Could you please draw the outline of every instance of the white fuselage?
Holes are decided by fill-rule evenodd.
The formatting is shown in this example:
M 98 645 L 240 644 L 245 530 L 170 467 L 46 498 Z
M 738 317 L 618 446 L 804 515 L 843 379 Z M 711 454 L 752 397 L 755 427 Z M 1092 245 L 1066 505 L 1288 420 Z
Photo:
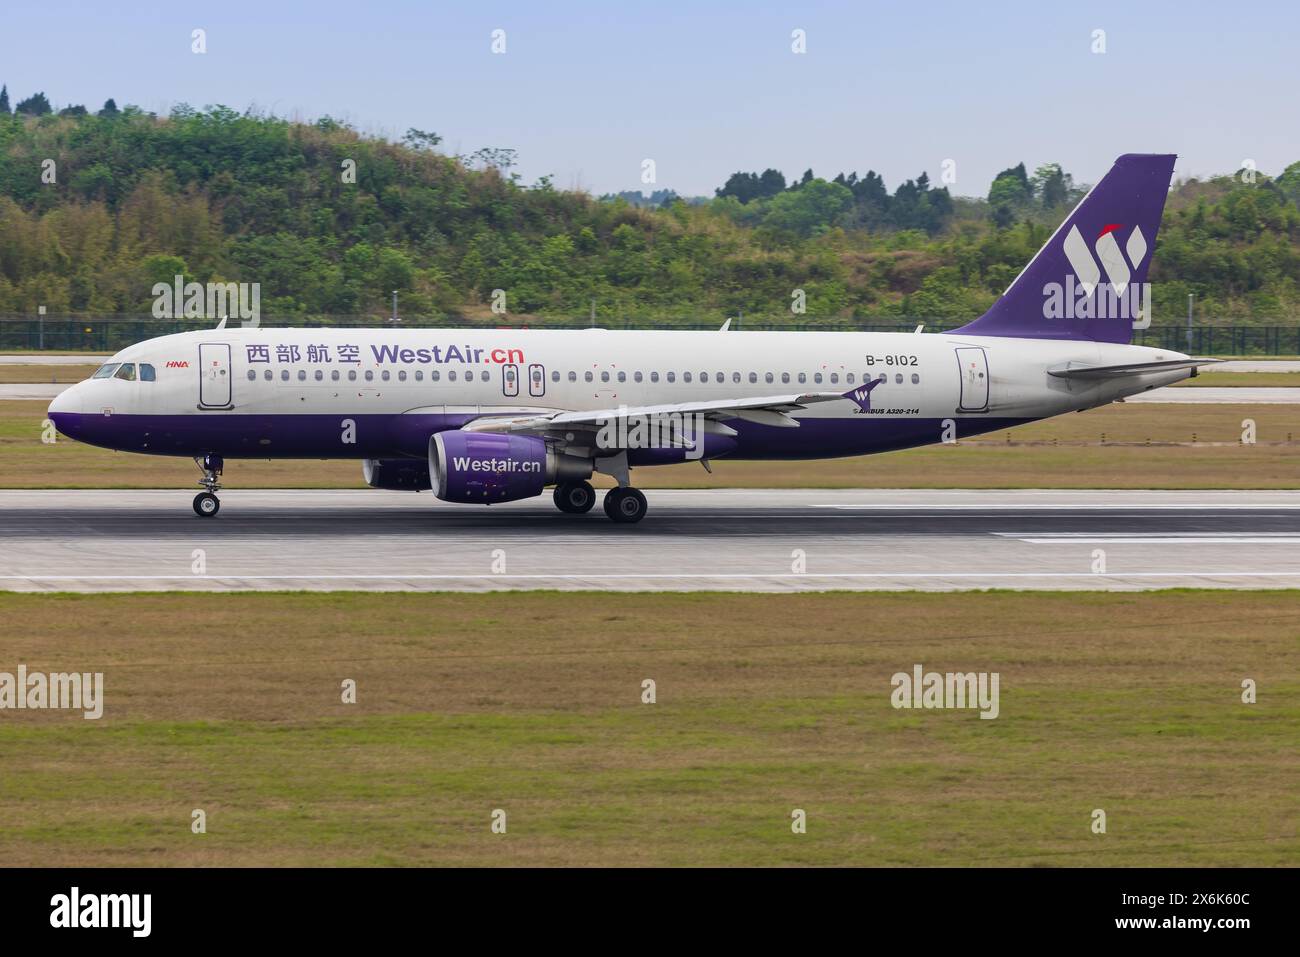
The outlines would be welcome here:
M 1096 406 L 1188 377 L 1188 369 L 1096 380 L 1056 378 L 1046 370 L 1063 364 L 1106 365 L 1186 358 L 1168 350 L 1088 341 L 891 333 L 542 330 L 232 328 L 163 336 L 125 348 L 110 361 L 136 365 L 135 378 L 98 378 L 77 384 L 55 400 L 50 412 L 60 429 L 84 441 L 140 452 L 193 455 L 215 452 L 232 457 L 365 457 L 408 453 L 404 424 L 417 421 L 451 429 L 479 417 L 534 410 L 594 410 L 812 392 L 844 392 L 880 375 L 867 416 L 849 400 L 825 402 L 791 413 L 805 428 L 767 428 L 747 423 L 730 455 L 741 459 L 849 455 L 942 441 L 940 423 L 954 419 L 959 434 L 971 434 Z M 350 448 L 339 444 L 335 435 L 344 420 L 369 423 L 365 440 Z M 144 381 L 139 370 L 152 365 L 153 381 Z

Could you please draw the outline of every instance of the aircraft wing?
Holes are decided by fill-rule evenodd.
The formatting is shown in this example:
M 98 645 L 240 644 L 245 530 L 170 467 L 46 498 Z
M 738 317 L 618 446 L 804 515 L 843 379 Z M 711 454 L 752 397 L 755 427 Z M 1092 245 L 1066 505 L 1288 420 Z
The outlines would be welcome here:
M 752 397 L 740 397 L 679 403 L 633 406 L 587 411 L 558 411 L 551 413 L 504 417 L 488 417 L 472 421 L 464 427 L 468 431 L 514 432 L 547 435 L 599 429 L 622 424 L 620 420 L 633 421 L 660 420 L 676 416 L 700 415 L 715 424 L 708 431 L 720 434 L 736 434 L 733 430 L 721 424 L 721 420 L 737 418 L 778 427 L 798 427 L 798 421 L 787 414 L 821 402 L 851 400 L 864 410 L 870 409 L 870 392 L 879 383 L 874 381 L 846 393 L 820 392 Z

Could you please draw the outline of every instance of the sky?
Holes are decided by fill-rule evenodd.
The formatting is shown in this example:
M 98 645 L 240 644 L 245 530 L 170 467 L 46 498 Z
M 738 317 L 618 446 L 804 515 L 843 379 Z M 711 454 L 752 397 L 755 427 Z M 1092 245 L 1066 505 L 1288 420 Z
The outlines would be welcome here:
M 810 167 L 818 175 L 875 169 L 891 189 L 924 171 L 959 195 L 984 195 L 997 172 L 1016 163 L 1058 162 L 1081 183 L 1094 183 L 1121 152 L 1177 152 L 1177 177 L 1230 173 L 1249 161 L 1269 175 L 1300 159 L 1295 93 L 1300 87 L 1300 5 L 1269 0 L 1244 6 L 1200 1 L 1055 4 L 1044 2 L 683 2 L 348 2 L 79 3 L 48 0 L 7 6 L 0 34 L 0 77 L 13 103 L 39 89 L 58 107 L 80 103 L 96 110 L 107 97 L 164 114 L 176 103 L 217 104 L 309 120 L 328 114 L 364 132 L 398 139 L 410 127 L 439 133 L 445 153 L 469 154 L 482 147 L 515 148 L 523 184 L 550 175 L 557 187 L 593 191 L 672 189 L 683 195 L 710 195 L 733 171 L 777 168 L 793 179 Z M 206 54 L 192 52 L 195 29 L 205 30 Z M 493 53 L 494 31 L 504 31 L 504 53 Z M 795 30 L 802 31 L 806 53 L 793 52 Z M 646 160 L 653 161 L 654 182 L 645 182 Z

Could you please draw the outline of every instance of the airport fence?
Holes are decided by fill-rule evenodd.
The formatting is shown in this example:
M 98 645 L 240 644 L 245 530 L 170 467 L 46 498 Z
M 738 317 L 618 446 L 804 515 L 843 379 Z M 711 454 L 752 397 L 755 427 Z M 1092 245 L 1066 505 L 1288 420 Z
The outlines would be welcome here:
M 82 316 L 78 315 L 0 315 L 0 352 L 31 351 L 111 353 L 140 340 L 179 332 L 212 329 L 215 323 L 206 319 L 159 319 L 149 315 Z M 261 317 L 261 326 L 318 328 L 347 327 L 575 329 L 579 328 L 717 330 L 724 320 L 714 317 L 663 315 L 633 315 L 597 318 L 547 317 L 504 317 L 486 321 L 459 317 L 404 317 L 396 323 L 385 316 L 290 315 Z M 1300 356 L 1300 324 L 1246 325 L 1212 320 L 1188 326 L 1184 323 L 1157 324 L 1133 332 L 1133 343 L 1207 356 Z M 962 324 L 959 320 L 931 317 L 805 318 L 799 321 L 762 319 L 739 316 L 731 319 L 732 330 L 864 331 L 912 332 L 921 325 L 926 333 L 948 331 Z

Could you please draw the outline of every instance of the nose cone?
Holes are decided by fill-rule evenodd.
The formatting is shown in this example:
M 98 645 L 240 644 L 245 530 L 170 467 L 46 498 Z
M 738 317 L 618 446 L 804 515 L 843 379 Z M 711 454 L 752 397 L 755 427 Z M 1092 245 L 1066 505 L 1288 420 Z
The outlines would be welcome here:
M 74 384 L 57 395 L 48 407 L 48 412 L 51 417 L 61 413 L 80 413 L 82 409 L 82 396 L 84 392 L 79 384 Z
M 49 406 L 47 414 L 60 433 L 73 438 L 77 437 L 79 421 L 83 410 L 85 391 L 81 384 L 74 384 L 56 396 Z

